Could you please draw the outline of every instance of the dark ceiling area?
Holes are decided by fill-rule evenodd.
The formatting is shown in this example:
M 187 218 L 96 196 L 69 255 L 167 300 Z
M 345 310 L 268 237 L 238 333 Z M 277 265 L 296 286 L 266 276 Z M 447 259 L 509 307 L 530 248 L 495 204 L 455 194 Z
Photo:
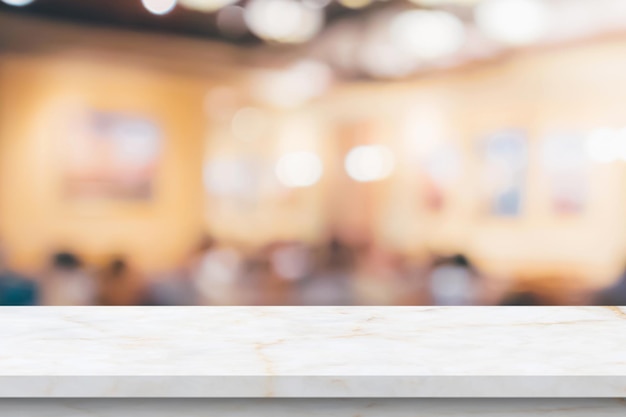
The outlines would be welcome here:
M 239 44 L 253 44 L 261 42 L 257 37 L 249 33 L 236 38 L 224 36 L 220 32 L 216 23 L 216 13 L 207 13 L 195 11 L 178 6 L 172 12 L 165 15 L 153 15 L 146 10 L 140 0 L 37 0 L 25 7 L 14 7 L 0 2 L 0 12 L 9 12 L 77 23 L 88 25 L 148 32 L 153 32 L 224 41 Z M 370 11 L 368 10 L 357 10 L 346 8 L 336 3 L 331 3 L 325 10 L 327 24 L 339 19 Z M 240 1 L 238 5 L 245 5 L 246 1 Z M 374 6 L 367 9 L 377 8 Z

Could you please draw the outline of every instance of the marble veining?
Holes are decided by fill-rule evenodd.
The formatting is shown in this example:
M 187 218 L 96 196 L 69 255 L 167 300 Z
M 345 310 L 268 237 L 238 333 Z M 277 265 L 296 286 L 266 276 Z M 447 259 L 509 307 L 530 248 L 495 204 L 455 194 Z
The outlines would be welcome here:
M 626 397 L 626 308 L 618 307 L 130 307 L 126 308 L 85 307 L 0 307 L 0 397 L 347 397 Z

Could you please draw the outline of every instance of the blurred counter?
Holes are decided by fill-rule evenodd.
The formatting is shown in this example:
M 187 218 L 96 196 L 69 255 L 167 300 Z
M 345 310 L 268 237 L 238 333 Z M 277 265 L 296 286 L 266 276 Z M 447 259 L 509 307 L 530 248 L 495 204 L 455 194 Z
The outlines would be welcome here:
M 483 398 L 592 397 L 625 397 L 626 388 L 626 308 L 608 307 L 167 307 L 155 308 L 133 307 L 5 307 L 0 309 L 0 398 L 21 397 L 59 398 L 63 397 L 258 398 L 424 398 L 479 397 Z

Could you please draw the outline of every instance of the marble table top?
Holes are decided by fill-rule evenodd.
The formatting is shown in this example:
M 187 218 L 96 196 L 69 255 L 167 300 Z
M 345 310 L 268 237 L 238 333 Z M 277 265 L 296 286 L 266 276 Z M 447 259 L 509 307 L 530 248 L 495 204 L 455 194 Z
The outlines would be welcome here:
M 361 398 L 486 397 L 626 397 L 626 308 L 618 307 L 148 307 L 4 307 L 0 309 L 0 397 L 231 397 L 248 398 L 273 397 Z

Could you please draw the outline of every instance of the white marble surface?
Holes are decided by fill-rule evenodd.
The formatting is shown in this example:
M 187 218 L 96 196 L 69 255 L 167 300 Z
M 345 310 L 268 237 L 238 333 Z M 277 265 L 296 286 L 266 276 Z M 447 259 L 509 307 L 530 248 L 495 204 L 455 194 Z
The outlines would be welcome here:
M 179 307 L 143 308 L 58 307 L 0 307 L 0 397 L 410 397 L 626 397 L 626 308 L 604 307 Z
M 222 417 L 432 417 L 512 417 L 516 416 L 577 417 L 591 417 L 622 416 L 626 414 L 626 401 L 618 399 L 435 399 L 257 399 L 117 399 L 51 399 L 37 400 L 28 399 L 16 400 L 0 399 L 0 415 L 14 417 L 168 417 L 176 416 L 195 417 L 217 416 Z

